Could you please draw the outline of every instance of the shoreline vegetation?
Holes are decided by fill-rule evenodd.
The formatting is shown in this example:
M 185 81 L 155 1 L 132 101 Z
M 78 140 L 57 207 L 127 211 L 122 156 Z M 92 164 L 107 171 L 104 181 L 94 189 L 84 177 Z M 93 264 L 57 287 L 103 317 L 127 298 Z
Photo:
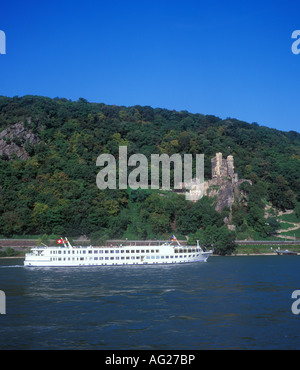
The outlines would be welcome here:
M 280 245 L 271 247 L 270 245 L 237 245 L 233 253 L 226 255 L 229 256 L 250 256 L 277 255 L 274 249 L 280 249 L 282 250 L 289 249 L 290 251 L 298 253 L 300 256 L 300 245 L 290 245 L 292 246 Z M 0 247 L 0 259 L 23 258 L 25 257 L 25 253 L 29 252 L 30 247 L 17 247 L 19 248 L 8 247 L 4 248 Z M 216 254 L 211 255 L 215 258 L 222 255 Z

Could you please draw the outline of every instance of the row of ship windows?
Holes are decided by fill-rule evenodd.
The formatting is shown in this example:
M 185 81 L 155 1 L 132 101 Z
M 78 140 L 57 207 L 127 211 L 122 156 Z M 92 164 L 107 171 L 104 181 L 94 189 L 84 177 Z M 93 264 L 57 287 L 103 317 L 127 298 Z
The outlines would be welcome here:
M 77 257 L 77 259 L 68 257 L 69 258 L 64 257 L 64 258 L 59 257 L 57 258 L 50 258 L 50 261 L 67 261 L 65 260 L 72 261 L 77 260 L 81 261 L 86 260 L 127 260 L 131 259 L 132 260 L 136 260 L 140 259 L 140 256 L 133 256 L 129 257 L 130 256 L 126 257 L 81 257 Z M 189 257 L 195 257 L 196 255 L 195 254 L 191 255 L 178 256 L 178 255 L 172 256 L 174 255 L 168 256 L 146 256 L 146 259 L 170 259 L 182 257 L 186 258 Z
M 75 250 L 69 251 L 71 250 L 65 251 L 67 250 L 50 251 L 50 254 L 100 254 L 104 254 L 102 253 L 108 254 L 112 254 L 117 253 L 115 254 L 122 253 L 159 253 L 159 250 L 113 250 L 115 249 L 107 250 L 98 250 L 94 249 L 96 250 Z M 177 253 L 189 253 L 200 252 L 199 248 L 194 250 L 190 249 L 175 249 L 174 252 Z

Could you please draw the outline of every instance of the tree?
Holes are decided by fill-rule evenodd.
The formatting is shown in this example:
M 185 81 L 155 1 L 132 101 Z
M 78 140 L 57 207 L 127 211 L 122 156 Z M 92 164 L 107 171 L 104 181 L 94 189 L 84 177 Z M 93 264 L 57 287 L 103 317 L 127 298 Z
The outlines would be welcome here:
M 235 251 L 236 246 L 234 242 L 235 238 L 235 233 L 229 230 L 228 230 L 226 226 L 218 227 L 215 225 L 210 225 L 204 230 L 199 230 L 194 234 L 190 235 L 189 242 L 194 243 L 198 240 L 203 247 L 207 249 L 214 249 L 215 254 L 224 255 L 231 254 Z
M 266 221 L 267 225 L 269 226 L 269 230 L 266 230 L 268 234 L 268 235 L 275 234 L 280 227 L 280 222 L 278 222 L 276 217 L 269 217 Z
M 22 230 L 23 225 L 20 220 L 16 212 L 12 211 L 8 211 L 3 213 L 2 217 L 0 219 L 0 233 L 4 234 L 6 236 L 10 236 L 10 237 L 15 234 L 20 234 Z
M 275 207 L 279 208 L 283 210 L 288 209 L 292 209 L 295 207 L 296 203 L 296 197 L 292 190 L 288 187 L 288 184 L 285 178 L 281 175 L 278 175 L 275 180 L 274 183 L 270 184 L 269 189 L 269 199 Z
M 297 202 L 295 207 L 294 212 L 297 218 L 300 219 L 300 202 Z

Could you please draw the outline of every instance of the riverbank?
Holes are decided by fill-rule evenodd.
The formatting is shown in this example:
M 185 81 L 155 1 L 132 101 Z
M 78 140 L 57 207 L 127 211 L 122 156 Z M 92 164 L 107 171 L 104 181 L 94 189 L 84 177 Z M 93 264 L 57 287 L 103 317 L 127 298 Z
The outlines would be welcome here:
M 285 250 L 287 249 L 293 252 L 300 254 L 300 245 L 280 245 L 276 246 L 262 245 L 237 245 L 237 246 L 233 254 L 238 255 L 277 255 L 275 251 L 275 250 L 279 249 L 281 250 Z
M 237 257 L 246 256 L 244 257 L 251 256 L 277 256 L 277 253 L 235 253 L 226 256 L 233 257 Z M 20 255 L 18 256 L 0 257 L 0 259 L 25 259 L 25 257 L 24 255 Z M 225 257 L 223 256 L 215 254 L 214 254 L 209 257 Z M 298 254 L 300 254 L 299 252 Z
M 256 244 L 254 245 L 236 245 L 236 248 L 234 252 L 231 256 L 247 256 L 270 255 L 277 255 L 275 251 L 277 249 L 285 250 L 287 249 L 300 255 L 300 245 L 280 245 L 272 246 L 264 244 Z M 28 247 L 19 247 L 21 246 L 14 247 L 10 246 L 5 248 L 6 249 L 0 247 L 0 258 L 25 258 L 25 253 L 29 252 L 30 248 Z M 218 256 L 217 254 L 212 256 Z

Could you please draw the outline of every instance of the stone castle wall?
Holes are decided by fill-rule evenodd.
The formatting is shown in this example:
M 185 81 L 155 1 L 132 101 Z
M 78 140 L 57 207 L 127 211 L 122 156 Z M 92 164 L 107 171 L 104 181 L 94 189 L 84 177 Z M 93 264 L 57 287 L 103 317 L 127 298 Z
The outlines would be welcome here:
M 212 178 L 204 183 L 200 190 L 195 187 L 195 189 L 192 188 L 189 193 L 189 199 L 192 201 L 196 201 L 202 196 L 217 197 L 216 210 L 220 212 L 226 207 L 231 208 L 234 202 L 235 198 L 239 201 L 240 197 L 239 185 L 243 182 L 246 181 L 252 184 L 251 180 L 243 179 L 238 180 L 238 174 L 234 172 L 234 159 L 232 155 L 227 156 L 227 159 L 223 158 L 222 153 L 216 153 L 215 157 L 211 159 L 212 171 Z

